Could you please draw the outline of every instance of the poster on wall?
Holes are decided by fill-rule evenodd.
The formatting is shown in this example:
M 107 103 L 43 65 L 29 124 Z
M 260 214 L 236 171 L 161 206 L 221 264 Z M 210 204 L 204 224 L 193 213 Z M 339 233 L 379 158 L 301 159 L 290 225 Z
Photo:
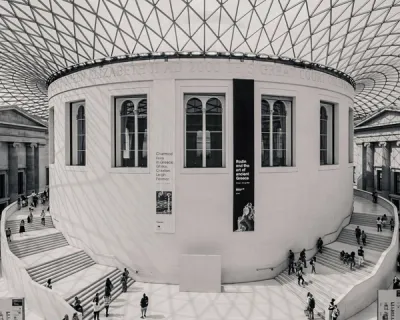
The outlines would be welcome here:
M 233 116 L 234 120 L 233 129 L 233 142 L 234 148 L 233 152 L 234 156 L 233 175 L 234 179 L 233 188 L 233 231 L 240 232 L 255 231 L 254 187 L 254 80 L 233 79 Z
M 25 320 L 25 299 L 23 298 L 1 298 L 0 301 L 0 320 Z
M 400 320 L 400 290 L 378 290 L 377 317 L 378 320 Z
M 156 180 L 155 203 L 156 210 L 155 215 L 155 232 L 162 233 L 175 233 L 175 216 L 173 203 L 174 187 L 174 156 L 173 152 L 156 152 Z

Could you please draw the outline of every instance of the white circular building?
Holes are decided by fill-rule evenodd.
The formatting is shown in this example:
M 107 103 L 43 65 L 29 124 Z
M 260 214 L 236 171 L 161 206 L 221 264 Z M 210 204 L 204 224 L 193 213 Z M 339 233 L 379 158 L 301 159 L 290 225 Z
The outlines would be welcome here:
M 290 249 L 313 248 L 318 237 L 335 231 L 352 208 L 353 81 L 345 75 L 287 60 L 257 59 L 246 57 L 177 56 L 151 57 L 84 68 L 54 80 L 49 86 L 50 132 L 51 208 L 56 225 L 71 242 L 100 256 L 114 256 L 123 264 L 137 271 L 140 279 L 153 282 L 179 283 L 180 255 L 217 255 L 221 257 L 222 283 L 251 281 L 268 278 L 277 273 L 267 268 L 277 268 Z

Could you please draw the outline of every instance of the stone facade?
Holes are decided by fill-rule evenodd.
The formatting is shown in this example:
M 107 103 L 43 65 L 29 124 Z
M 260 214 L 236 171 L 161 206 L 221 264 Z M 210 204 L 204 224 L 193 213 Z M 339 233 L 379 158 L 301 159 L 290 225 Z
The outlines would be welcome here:
M 395 205 L 399 207 L 400 201 L 400 110 L 386 108 L 359 123 L 355 126 L 354 141 L 355 145 L 354 158 L 354 182 L 357 187 L 371 192 L 375 190 L 382 196 L 392 201 Z
M 47 124 L 39 119 L 28 114 L 16 107 L 4 107 L 0 109 L 0 212 L 11 202 L 16 200 L 19 195 L 23 194 L 28 195 L 34 192 L 42 191 L 48 184 L 48 131 Z

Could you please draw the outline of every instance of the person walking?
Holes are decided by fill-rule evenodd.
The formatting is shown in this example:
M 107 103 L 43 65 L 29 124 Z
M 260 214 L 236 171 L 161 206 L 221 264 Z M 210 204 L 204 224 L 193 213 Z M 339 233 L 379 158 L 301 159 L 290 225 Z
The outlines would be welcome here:
M 378 195 L 377 191 L 375 191 L 372 193 L 373 203 L 377 203 Z
M 308 314 L 309 320 L 314 319 L 315 300 L 312 294 L 310 293 L 308 309 L 309 310 Z
M 50 289 L 52 289 L 51 279 L 48 279 L 48 280 L 45 286 Z
M 109 315 L 109 308 L 111 301 L 111 297 L 109 296 L 104 296 L 104 302 L 106 314 L 106 317 L 110 316 Z
M 361 267 L 364 261 L 364 251 L 362 246 L 360 246 L 360 249 L 359 247 L 358 251 L 359 267 Z
M 360 244 L 360 239 L 362 232 L 361 234 L 361 230 L 359 226 L 357 226 L 355 230 L 356 240 L 357 238 L 357 243 Z
M 25 229 L 24 220 L 21 220 L 20 224 L 19 233 L 21 235 L 22 237 L 22 235 L 25 231 Z
M 367 235 L 366 234 L 364 231 L 365 230 L 362 230 L 362 234 L 361 235 L 363 246 L 366 246 Z
M 113 285 L 110 279 L 108 277 L 106 280 L 105 289 L 105 293 L 104 295 L 109 297 L 111 296 L 111 292 L 113 288 Z
M 306 257 L 306 251 L 307 250 L 303 249 L 300 254 L 301 261 L 304 263 L 304 268 L 307 268 Z
M 323 242 L 322 238 L 320 236 L 319 239 L 317 241 L 317 246 L 318 252 L 322 254 Z
M 332 320 L 337 320 L 340 314 L 340 312 L 337 306 L 338 305 L 335 305 L 332 313 Z
M 11 237 L 12 233 L 10 228 L 9 227 L 6 231 L 6 235 L 8 243 L 9 242 L 11 242 Z
M 21 208 L 21 198 L 18 198 L 17 201 L 17 207 L 19 211 Z
M 295 273 L 294 264 L 295 257 L 293 252 L 291 251 L 293 250 L 289 250 L 289 254 L 288 258 L 289 262 L 289 267 L 288 274 L 290 275 L 291 273 Z
M 378 232 L 382 232 L 382 221 L 380 217 L 378 217 L 376 221 L 377 225 L 377 230 Z
M 93 310 L 94 320 L 99 320 L 100 308 L 99 298 L 99 294 L 97 292 L 96 294 L 93 300 L 92 299 L 93 306 Z
M 355 252 L 353 252 L 355 251 L 351 252 L 349 260 L 350 262 L 350 270 L 353 270 L 353 268 L 355 265 Z
M 315 270 L 316 262 L 316 257 L 313 257 L 310 262 L 310 264 L 312 267 L 311 273 L 317 274 L 316 273 L 316 268 Z
M 390 224 L 391 231 L 394 231 L 394 225 L 395 223 L 393 217 L 392 219 L 391 217 Z
M 329 316 L 328 320 L 332 320 L 332 315 L 335 305 L 335 299 L 332 299 L 328 307 L 329 315 Z
M 147 294 L 143 294 L 143 296 L 140 302 L 141 310 L 141 315 L 142 313 L 141 319 L 146 318 L 146 316 L 149 300 L 147 296 L 145 295 Z
M 302 281 L 302 284 L 301 285 L 304 286 L 305 281 L 303 277 L 303 274 L 301 266 L 297 271 L 298 285 L 300 286 L 300 281 Z
M 45 212 L 43 209 L 41 212 L 41 223 L 44 227 L 45 225 Z
M 128 280 L 126 275 L 124 272 L 121 277 L 121 281 L 120 279 L 122 286 L 122 292 L 125 292 L 123 293 L 127 292 L 127 280 Z
M 124 270 L 123 275 L 124 273 L 127 279 L 129 278 L 129 272 L 126 267 L 125 269 L 124 267 Z

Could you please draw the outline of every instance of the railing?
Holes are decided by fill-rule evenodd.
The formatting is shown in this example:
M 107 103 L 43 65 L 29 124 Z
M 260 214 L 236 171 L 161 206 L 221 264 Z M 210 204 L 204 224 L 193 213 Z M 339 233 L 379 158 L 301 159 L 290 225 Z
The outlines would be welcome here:
M 378 204 L 390 211 L 395 219 L 395 228 L 392 237 L 391 245 L 382 253 L 371 274 L 362 279 L 338 298 L 336 302 L 341 313 L 340 318 L 343 319 L 347 319 L 368 306 L 377 299 L 377 290 L 382 289 L 387 289 L 391 283 L 396 271 L 396 262 L 399 249 L 399 221 L 397 209 L 391 202 L 379 196 L 378 200 Z M 372 200 L 372 195 L 368 192 L 356 189 L 355 192 L 357 196 Z
M 3 209 L 1 224 L 1 263 L 3 272 L 8 284 L 15 294 L 26 298 L 28 308 L 46 319 L 53 320 L 62 319 L 67 313 L 71 319 L 75 311 L 58 293 L 38 284 L 32 280 L 20 259 L 14 255 L 11 251 L 5 234 L 6 222 L 11 215 L 18 210 L 16 201 L 15 202 Z

